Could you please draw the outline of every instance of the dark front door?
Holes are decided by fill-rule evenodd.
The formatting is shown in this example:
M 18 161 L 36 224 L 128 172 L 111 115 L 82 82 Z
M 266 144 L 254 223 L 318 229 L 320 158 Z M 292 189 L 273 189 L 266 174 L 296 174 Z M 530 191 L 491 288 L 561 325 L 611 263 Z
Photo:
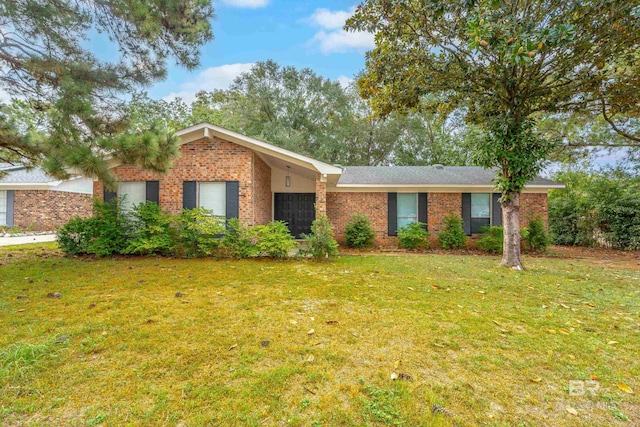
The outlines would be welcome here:
M 297 238 L 300 238 L 302 233 L 309 234 L 311 230 L 312 223 L 315 219 L 315 193 L 274 193 L 274 220 L 279 221 L 284 221 L 287 225 L 292 235 Z

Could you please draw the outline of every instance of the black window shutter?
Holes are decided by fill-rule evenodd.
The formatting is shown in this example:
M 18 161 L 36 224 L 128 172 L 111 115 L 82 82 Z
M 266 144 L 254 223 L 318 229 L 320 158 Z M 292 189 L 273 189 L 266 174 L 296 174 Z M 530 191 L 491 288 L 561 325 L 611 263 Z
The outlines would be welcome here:
M 397 236 L 397 193 L 393 193 L 389 192 L 388 195 L 388 236 Z
M 10 227 L 14 227 L 14 190 L 7 190 L 6 195 L 6 204 L 7 202 L 6 211 L 6 225 Z
M 428 212 L 427 208 L 428 204 L 428 197 L 427 193 L 418 193 L 418 221 L 424 224 L 424 229 L 428 231 L 428 224 L 427 226 L 428 218 Z
M 492 210 L 493 208 L 492 215 L 492 226 L 502 226 L 502 212 L 501 205 L 499 201 L 501 194 L 499 193 L 492 193 Z
M 462 210 L 463 228 L 466 235 L 471 235 L 471 193 L 462 193 Z
M 235 218 L 239 218 L 239 181 L 227 181 L 226 184 L 226 218 L 229 219 Z
M 154 202 L 159 205 L 159 181 L 146 181 L 146 201 L 153 202 Z
M 103 193 L 103 201 L 105 202 L 109 202 L 116 198 L 117 196 L 117 192 L 108 190 L 105 186 Z
M 183 181 L 183 209 L 193 209 L 197 207 L 197 200 L 196 196 L 197 188 L 197 181 Z

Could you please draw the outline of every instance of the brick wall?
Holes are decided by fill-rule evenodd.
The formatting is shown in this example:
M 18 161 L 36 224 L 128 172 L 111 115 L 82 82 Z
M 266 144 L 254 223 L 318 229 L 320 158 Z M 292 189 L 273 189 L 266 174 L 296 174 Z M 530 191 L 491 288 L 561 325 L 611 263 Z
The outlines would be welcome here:
M 461 216 L 462 206 L 462 193 L 428 193 L 428 204 L 427 214 L 428 230 L 433 240 L 436 236 L 443 228 L 443 222 L 444 216 L 453 212 Z
M 548 226 L 548 202 L 546 193 L 522 193 L 520 200 L 520 222 L 523 227 L 527 225 L 531 216 L 540 215 L 545 225 Z
M 387 201 L 387 192 L 329 192 L 327 196 L 327 214 L 334 226 L 336 238 L 340 243 L 345 244 L 344 229 L 352 214 L 357 213 L 366 214 L 372 222 L 376 235 L 376 245 L 391 246 L 397 244 L 397 237 L 388 236 Z M 462 205 L 462 193 L 428 193 L 428 228 L 432 240 L 436 240 L 437 234 L 443 229 L 443 217 L 451 212 L 461 215 Z M 528 224 L 529 214 L 541 215 L 546 225 L 548 220 L 547 205 L 547 193 L 524 193 L 521 197 L 521 223 L 523 227 Z
M 327 215 L 327 184 L 321 180 L 321 174 L 316 174 L 315 192 L 316 198 L 315 203 L 316 215 Z
M 331 192 L 327 194 L 327 214 L 334 227 L 334 231 L 336 238 L 341 244 L 345 244 L 344 233 L 344 229 L 352 214 L 359 213 L 367 215 L 371 221 L 376 235 L 376 245 L 388 246 L 396 244 L 396 237 L 392 237 L 388 236 L 387 206 L 388 206 L 387 193 L 381 192 Z
M 172 214 L 179 213 L 183 207 L 183 181 L 239 181 L 239 219 L 249 225 L 265 223 L 266 218 L 271 219 L 270 169 L 252 150 L 216 137 L 202 139 L 180 146 L 180 157 L 175 160 L 172 169 L 165 174 L 147 170 L 135 165 L 123 165 L 115 167 L 112 171 L 121 181 L 137 181 L 160 180 L 160 206 Z M 101 198 L 103 193 L 102 184 L 95 182 L 94 187 L 94 196 Z
M 254 207 L 254 224 L 268 224 L 272 219 L 272 204 L 271 181 L 271 168 L 255 153 L 253 154 L 254 166 L 253 177 L 254 189 L 253 193 L 255 202 Z
M 22 228 L 29 228 L 35 231 L 51 231 L 63 225 L 75 216 L 88 217 L 92 215 L 92 208 L 93 202 L 90 195 L 77 193 L 42 190 L 14 190 L 14 226 Z

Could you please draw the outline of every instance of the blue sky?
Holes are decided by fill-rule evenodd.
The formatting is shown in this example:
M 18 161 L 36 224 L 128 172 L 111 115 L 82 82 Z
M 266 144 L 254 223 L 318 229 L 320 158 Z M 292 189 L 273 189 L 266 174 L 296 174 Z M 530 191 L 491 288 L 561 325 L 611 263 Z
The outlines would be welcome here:
M 170 67 L 167 79 L 148 89 L 151 98 L 171 98 L 177 96 L 190 100 L 198 90 L 208 90 L 224 88 L 240 73 L 249 69 L 253 63 L 272 59 L 282 65 L 291 65 L 297 68 L 310 68 L 322 76 L 345 83 L 364 67 L 364 52 L 373 47 L 373 35 L 365 33 L 346 33 L 342 28 L 346 19 L 352 13 L 357 1 L 334 0 L 315 1 L 303 0 L 215 0 L 214 6 L 217 17 L 212 23 L 215 38 L 202 48 L 200 68 L 190 72 L 175 66 Z M 94 49 L 100 42 L 94 38 L 92 42 Z

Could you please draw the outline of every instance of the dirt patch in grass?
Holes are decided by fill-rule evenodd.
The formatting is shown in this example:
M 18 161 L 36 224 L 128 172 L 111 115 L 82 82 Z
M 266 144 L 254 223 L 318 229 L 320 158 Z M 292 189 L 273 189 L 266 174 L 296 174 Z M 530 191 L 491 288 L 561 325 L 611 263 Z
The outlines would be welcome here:
M 328 262 L 247 260 L 230 261 L 134 258 L 89 260 L 66 258 L 45 248 L 33 247 L 7 259 L 0 269 L 0 370 L 0 425 L 89 425 L 362 426 L 468 426 L 570 426 L 637 425 L 640 421 L 640 341 L 640 274 L 632 268 L 606 268 L 590 261 L 528 257 L 524 273 L 496 268 L 496 258 L 429 254 L 422 256 L 347 255 Z

